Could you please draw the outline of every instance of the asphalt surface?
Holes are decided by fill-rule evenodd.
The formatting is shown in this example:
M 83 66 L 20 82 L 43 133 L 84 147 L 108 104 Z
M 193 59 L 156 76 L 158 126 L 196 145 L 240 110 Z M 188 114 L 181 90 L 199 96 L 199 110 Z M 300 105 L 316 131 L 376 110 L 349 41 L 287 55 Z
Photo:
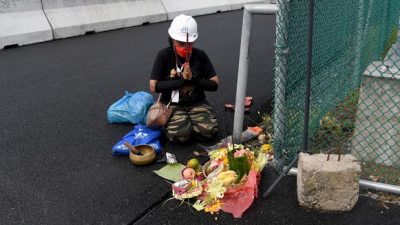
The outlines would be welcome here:
M 222 212 L 217 216 L 194 212 L 184 205 L 177 207 L 179 203 L 172 201 L 163 204 L 170 196 L 170 185 L 152 172 L 165 164 L 156 164 L 145 167 L 138 167 L 131 164 L 127 158 L 111 156 L 111 146 L 134 127 L 133 125 L 107 124 L 106 109 L 126 91 L 148 91 L 148 80 L 154 58 L 158 51 L 167 45 L 167 29 L 170 23 L 158 23 L 148 25 L 20 47 L 0 51 L 0 225 L 17 224 L 41 225 L 56 224 L 249 224 L 400 224 L 400 208 L 390 205 L 388 210 L 375 201 L 362 197 L 354 210 L 350 213 L 337 215 L 308 212 L 297 205 L 294 177 L 285 178 L 270 198 L 257 200 L 240 221 Z M 241 10 L 233 12 L 197 17 L 200 35 L 196 45 L 208 53 L 221 80 L 220 89 L 215 93 L 208 93 L 207 97 L 218 113 L 221 125 L 220 137 L 232 131 L 233 114 L 222 110 L 223 103 L 234 103 L 235 98 L 242 16 Z M 254 124 L 252 120 L 257 120 L 260 113 L 269 111 L 272 88 L 273 52 L 275 16 L 255 16 L 250 53 L 250 67 L 247 94 L 254 97 L 254 104 L 250 113 L 245 119 L 245 124 Z M 197 146 L 193 142 L 180 145 L 166 143 L 167 150 L 177 155 L 178 161 L 185 163 Z M 264 171 L 261 187 L 262 193 L 276 176 L 272 170 Z

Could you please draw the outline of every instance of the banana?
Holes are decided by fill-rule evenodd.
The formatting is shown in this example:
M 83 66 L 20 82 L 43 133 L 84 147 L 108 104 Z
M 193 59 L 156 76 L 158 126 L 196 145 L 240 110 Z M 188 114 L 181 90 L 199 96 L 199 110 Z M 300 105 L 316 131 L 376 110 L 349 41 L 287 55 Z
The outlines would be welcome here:
M 224 186 L 227 186 L 232 184 L 237 180 L 237 176 L 236 172 L 231 170 L 227 170 L 222 172 L 217 175 L 217 179 L 221 180 L 223 182 Z
M 223 179 L 228 176 L 236 175 L 236 172 L 232 170 L 228 170 L 220 172 L 217 176 L 217 179 Z
M 225 185 L 223 186 L 228 186 L 236 182 L 237 178 L 237 176 L 233 176 L 235 177 L 228 177 L 222 180 L 223 184 Z

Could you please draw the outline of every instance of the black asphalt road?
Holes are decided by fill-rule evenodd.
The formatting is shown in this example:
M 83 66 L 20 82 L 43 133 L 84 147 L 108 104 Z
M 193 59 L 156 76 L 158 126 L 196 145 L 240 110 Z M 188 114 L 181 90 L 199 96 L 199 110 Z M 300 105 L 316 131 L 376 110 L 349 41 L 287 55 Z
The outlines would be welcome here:
M 330 215 L 307 212 L 298 207 L 295 192 L 295 180 L 286 177 L 270 200 L 257 200 L 242 220 L 233 220 L 230 215 L 221 213 L 218 217 L 191 212 L 185 205 L 173 210 L 170 202 L 161 207 L 161 203 L 170 196 L 170 186 L 151 171 L 164 166 L 158 163 L 147 167 L 135 167 L 127 158 L 111 157 L 111 147 L 119 138 L 132 129 L 132 125 L 107 124 L 106 111 L 109 106 L 124 94 L 125 90 L 131 91 L 148 90 L 148 80 L 154 58 L 158 50 L 167 45 L 167 30 L 169 22 L 149 25 L 54 41 L 0 51 L 0 225 L 107 224 L 287 224 L 385 224 L 398 224 L 400 209 L 390 205 L 389 209 L 382 208 L 373 200 L 362 198 L 354 212 L 341 215 Z M 226 102 L 234 103 L 235 98 L 242 15 L 241 10 L 227 13 L 198 17 L 200 37 L 196 45 L 208 53 L 221 79 L 221 85 L 217 93 L 210 93 L 207 98 L 218 112 L 225 133 L 229 133 L 232 128 L 233 113 L 221 111 L 222 104 Z M 275 18 L 271 16 L 256 16 L 250 53 L 250 74 L 247 94 L 254 97 L 254 105 L 249 117 L 257 120 L 258 112 L 268 111 L 272 84 L 274 30 Z M 167 150 L 176 154 L 179 161 L 186 163 L 196 145 L 188 143 L 183 145 L 168 144 Z M 273 178 L 273 171 L 265 172 L 262 192 Z M 247 117 L 245 123 L 252 123 Z

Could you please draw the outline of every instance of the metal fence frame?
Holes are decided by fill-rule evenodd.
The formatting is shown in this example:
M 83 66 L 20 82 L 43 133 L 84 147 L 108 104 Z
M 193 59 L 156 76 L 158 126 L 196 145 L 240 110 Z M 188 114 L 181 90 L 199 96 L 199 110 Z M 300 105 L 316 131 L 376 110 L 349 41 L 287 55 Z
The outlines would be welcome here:
M 277 25 L 279 21 L 281 25 L 280 29 L 284 31 L 279 33 L 277 28 L 277 39 L 278 41 L 278 35 L 282 35 L 279 39 L 286 40 L 286 15 L 277 13 L 280 6 L 285 7 L 284 13 L 288 12 L 289 6 L 289 0 L 281 0 L 287 3 L 282 5 L 276 4 L 245 4 L 244 9 L 241 39 L 237 86 L 235 106 L 233 137 L 234 143 L 239 143 L 241 139 L 241 134 L 243 126 L 244 108 L 244 104 L 243 100 L 246 94 L 249 59 L 249 46 L 252 23 L 252 14 L 276 15 Z M 302 151 L 308 151 L 308 131 L 311 89 L 311 82 L 313 34 L 314 10 L 315 5 L 313 0 L 309 0 L 308 9 L 309 9 L 308 24 L 308 36 L 307 59 L 306 82 L 305 107 Z M 274 141 L 277 143 L 283 143 L 284 119 L 284 91 L 286 87 L 285 76 L 286 72 L 286 68 L 277 67 L 275 70 L 275 91 L 274 118 Z M 360 186 L 366 188 L 398 194 L 400 193 L 400 187 L 383 183 L 360 180 Z M 263 197 L 267 197 L 272 192 L 274 188 L 287 173 L 295 174 L 296 169 L 292 168 L 297 161 L 299 150 L 291 162 L 284 168 L 280 175 L 263 195 Z M 281 44 L 276 41 L 276 47 L 279 51 L 275 50 L 275 62 L 284 62 L 289 51 L 284 40 Z M 361 57 L 361 51 L 362 46 L 358 46 L 360 51 L 357 51 L 355 63 L 355 73 L 360 71 L 361 67 L 360 63 Z M 357 28 L 366 27 L 361 17 L 364 13 L 364 7 L 359 8 Z M 366 31 L 357 33 L 357 40 L 361 39 Z M 364 0 L 359 0 L 359 4 L 363 6 Z M 371 4 L 375 0 L 368 0 Z M 368 23 L 368 18 L 365 23 Z

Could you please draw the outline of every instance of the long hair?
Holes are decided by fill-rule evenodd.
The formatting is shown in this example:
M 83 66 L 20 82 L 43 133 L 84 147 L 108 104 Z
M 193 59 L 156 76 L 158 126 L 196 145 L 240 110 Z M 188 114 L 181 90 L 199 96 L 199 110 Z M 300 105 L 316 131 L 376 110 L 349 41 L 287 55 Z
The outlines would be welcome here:
M 169 46 L 173 51 L 175 51 L 174 47 L 173 40 L 170 36 L 168 36 L 168 40 Z

